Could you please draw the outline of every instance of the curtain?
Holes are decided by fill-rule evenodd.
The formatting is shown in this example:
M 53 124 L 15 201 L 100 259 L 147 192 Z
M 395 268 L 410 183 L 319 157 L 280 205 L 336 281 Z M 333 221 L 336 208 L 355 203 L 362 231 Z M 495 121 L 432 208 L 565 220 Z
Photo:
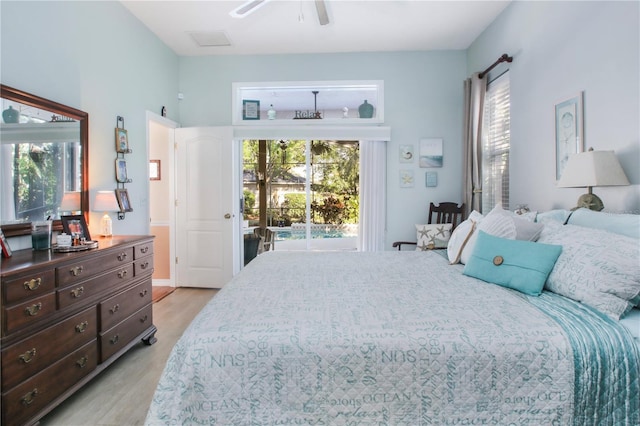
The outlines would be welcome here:
M 386 233 L 386 141 L 360 141 L 360 215 L 360 226 L 358 240 L 358 248 L 362 251 L 383 251 Z
M 475 73 L 464 82 L 464 112 L 463 145 L 463 201 L 465 205 L 465 219 L 473 209 L 482 212 L 482 140 L 481 136 L 485 95 L 487 83 L 487 75 L 480 79 L 479 73 Z

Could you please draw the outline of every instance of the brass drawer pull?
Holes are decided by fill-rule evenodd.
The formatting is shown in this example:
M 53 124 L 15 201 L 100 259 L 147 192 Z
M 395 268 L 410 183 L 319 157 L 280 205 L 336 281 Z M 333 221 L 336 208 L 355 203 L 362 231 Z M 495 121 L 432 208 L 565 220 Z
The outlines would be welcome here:
M 42 307 L 42 303 L 40 302 L 38 303 L 33 305 L 25 308 L 25 313 L 29 316 L 33 316 L 37 315 Z
M 143 323 L 145 323 L 148 319 L 148 315 L 145 314 L 144 317 L 140 318 L 140 322 Z
M 109 341 L 112 345 L 114 345 L 118 343 L 119 339 L 119 335 L 116 334 L 116 335 L 112 337 Z
M 123 270 L 123 271 L 118 272 L 117 276 L 121 279 L 125 278 L 127 274 L 127 270 Z
M 149 248 L 148 246 L 144 246 L 146 247 L 142 247 L 140 250 L 140 251 L 142 254 L 146 254 L 148 252 Z
M 34 401 L 35 397 L 37 396 L 38 392 L 37 388 L 34 388 L 33 390 L 24 395 L 21 399 L 21 401 L 22 405 L 27 406 L 31 405 Z
M 141 298 L 142 296 L 143 298 L 148 294 L 148 290 L 146 289 L 142 290 L 139 294 Z
M 86 365 L 88 361 L 88 357 L 87 356 L 83 356 L 78 360 L 76 361 L 76 365 L 81 368 L 84 368 Z
M 109 311 L 111 314 L 114 314 L 119 311 L 119 304 L 116 304 L 116 305 L 112 307 Z
M 74 267 L 68 271 L 70 272 L 72 276 L 79 276 L 83 271 L 83 266 L 81 265 L 79 266 Z
M 84 287 L 82 286 L 80 287 L 79 287 L 70 291 L 71 296 L 74 298 L 79 298 L 84 292 Z
M 21 363 L 27 364 L 31 362 L 35 357 L 36 353 L 36 348 L 32 348 L 32 349 L 19 356 L 19 359 Z
M 37 289 L 41 285 L 42 279 L 40 278 L 35 278 L 28 281 L 25 281 L 23 285 L 24 285 L 25 290 L 33 291 Z
M 123 261 L 127 259 L 127 253 L 125 252 L 122 253 L 117 256 L 117 258 L 119 261 Z
M 85 332 L 88 326 L 88 321 L 83 321 L 83 322 L 75 326 L 75 329 L 77 333 L 81 333 Z
M 147 268 L 149 266 L 149 262 L 147 261 L 146 261 L 140 265 L 141 269 L 143 269 L 143 270 Z

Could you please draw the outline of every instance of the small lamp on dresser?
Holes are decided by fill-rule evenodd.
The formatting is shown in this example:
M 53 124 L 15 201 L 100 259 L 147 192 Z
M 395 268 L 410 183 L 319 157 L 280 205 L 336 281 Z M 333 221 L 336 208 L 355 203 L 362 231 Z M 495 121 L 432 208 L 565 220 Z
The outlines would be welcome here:
M 101 220 L 100 227 L 100 234 L 103 236 L 112 236 L 112 221 L 109 215 L 109 212 L 114 212 L 121 211 L 115 195 L 115 191 L 98 191 L 96 194 L 93 206 L 94 211 L 104 212 L 104 215 Z
M 613 151 L 594 151 L 592 148 L 588 151 L 574 154 L 570 156 L 560 179 L 558 182 L 558 187 L 586 187 L 589 192 L 579 197 L 577 205 L 574 209 L 582 207 L 598 211 L 602 210 L 604 207 L 602 200 L 592 192 L 592 187 L 597 186 L 616 186 L 631 185 Z

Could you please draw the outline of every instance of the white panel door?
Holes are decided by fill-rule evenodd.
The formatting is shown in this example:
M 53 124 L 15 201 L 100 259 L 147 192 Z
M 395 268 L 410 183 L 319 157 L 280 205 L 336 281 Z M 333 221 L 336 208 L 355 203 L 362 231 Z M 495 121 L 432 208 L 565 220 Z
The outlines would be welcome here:
M 178 128 L 175 132 L 177 149 L 176 178 L 177 205 L 176 214 L 177 285 L 191 287 L 222 288 L 233 276 L 233 231 L 232 160 L 233 133 L 231 127 L 208 127 L 206 128 Z

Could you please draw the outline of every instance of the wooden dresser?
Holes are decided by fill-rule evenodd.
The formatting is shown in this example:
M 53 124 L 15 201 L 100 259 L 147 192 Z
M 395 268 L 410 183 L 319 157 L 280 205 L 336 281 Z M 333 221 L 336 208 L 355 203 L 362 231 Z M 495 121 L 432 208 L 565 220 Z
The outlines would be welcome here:
M 75 253 L 60 253 L 26 250 L 15 251 L 10 259 L 2 259 L 1 270 L 1 423 L 8 426 L 34 423 L 85 384 L 133 346 L 142 341 L 149 345 L 154 343 L 156 329 L 152 320 L 153 236 L 115 236 L 99 239 L 99 248 Z

